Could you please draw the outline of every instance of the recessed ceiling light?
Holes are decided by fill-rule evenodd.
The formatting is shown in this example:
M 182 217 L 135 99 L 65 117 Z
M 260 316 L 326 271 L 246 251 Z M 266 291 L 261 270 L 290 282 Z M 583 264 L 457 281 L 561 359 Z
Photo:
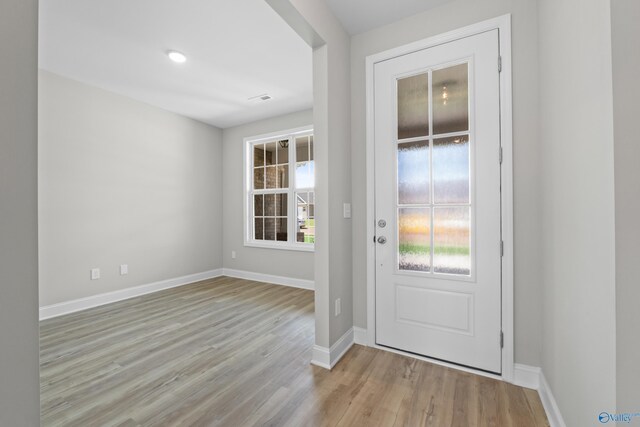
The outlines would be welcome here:
M 177 63 L 182 63 L 186 62 L 187 58 L 186 57 L 183 53 L 176 51 L 171 50 L 167 52 L 167 56 L 173 61 Z

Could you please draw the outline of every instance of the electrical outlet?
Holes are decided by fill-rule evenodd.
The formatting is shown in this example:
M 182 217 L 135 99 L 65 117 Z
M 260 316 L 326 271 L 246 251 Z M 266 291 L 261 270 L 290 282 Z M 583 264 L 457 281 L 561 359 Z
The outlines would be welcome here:
M 120 266 L 120 275 L 127 275 L 128 273 L 128 266 L 127 264 L 123 264 L 121 265 Z
M 91 280 L 96 280 L 100 279 L 100 269 L 98 268 L 94 268 L 90 270 L 90 276 Z
M 236 251 L 231 251 L 231 257 L 232 259 L 236 259 Z
M 343 216 L 346 220 L 347 219 L 351 218 L 351 204 L 349 203 L 344 203 L 343 206 Z
M 339 316 L 341 313 L 341 299 L 339 298 L 335 300 L 335 316 Z

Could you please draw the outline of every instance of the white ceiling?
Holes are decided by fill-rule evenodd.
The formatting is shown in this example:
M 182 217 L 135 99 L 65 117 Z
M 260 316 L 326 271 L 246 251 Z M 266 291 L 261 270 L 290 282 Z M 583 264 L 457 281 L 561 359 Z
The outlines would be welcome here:
M 40 68 L 109 90 L 170 111 L 223 128 L 312 107 L 312 53 L 310 47 L 262 0 L 40 0 Z M 164 53 L 170 49 L 181 51 L 189 58 L 185 64 L 174 64 Z M 250 101 L 246 99 L 266 93 L 273 97 L 268 101 Z
M 452 0 L 326 0 L 334 14 L 336 15 L 348 32 L 352 35 L 361 33 L 377 27 L 391 23 L 435 7 Z

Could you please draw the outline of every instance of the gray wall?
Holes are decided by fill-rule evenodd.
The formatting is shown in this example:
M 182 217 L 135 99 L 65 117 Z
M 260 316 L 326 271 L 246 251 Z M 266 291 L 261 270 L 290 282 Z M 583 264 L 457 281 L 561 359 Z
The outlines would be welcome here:
M 640 216 L 640 139 L 637 126 L 640 109 L 638 102 L 640 98 L 640 86 L 638 82 L 638 72 L 640 65 L 637 43 L 640 39 L 640 2 L 636 0 L 612 0 L 612 31 L 614 130 L 616 234 L 616 263 L 617 393 L 617 406 L 619 411 L 630 411 L 637 412 L 640 405 L 640 345 L 638 338 L 640 290 L 638 276 L 638 261 L 640 257 L 640 228 L 637 223 Z
M 614 411 L 616 406 L 615 275 L 614 212 L 614 163 L 611 61 L 611 31 L 609 2 L 600 0 L 539 0 L 540 106 L 540 133 L 539 147 L 543 155 L 541 165 L 541 241 L 543 292 L 543 348 L 542 367 L 566 422 L 571 426 L 596 425 L 599 411 Z
M 283 17 L 313 49 L 314 121 L 316 168 L 316 223 L 315 268 L 316 345 L 328 348 L 353 326 L 352 300 L 351 219 L 343 219 L 342 210 L 343 203 L 351 201 L 350 150 L 350 83 L 349 72 L 350 38 L 324 1 L 284 0 L 266 0 Z M 333 312 L 333 303 L 338 298 L 342 299 L 342 313 L 336 317 Z
M 365 217 L 366 205 L 366 178 L 365 149 L 366 128 L 365 57 L 372 54 L 508 13 L 512 13 L 513 73 L 514 185 L 515 259 L 515 361 L 539 367 L 541 360 L 541 278 L 539 228 L 539 148 L 538 112 L 537 23 L 536 1 L 531 0 L 456 0 L 418 15 L 353 37 L 351 49 L 352 111 L 352 149 L 353 215 L 354 221 L 353 248 L 354 321 L 356 326 L 366 328 L 366 245 L 367 241 Z
M 38 322 L 37 193 L 37 0 L 3 0 L 0 4 L 0 93 L 0 426 L 31 427 L 39 425 Z
M 244 222 L 243 211 L 244 207 L 243 190 L 243 148 L 244 138 L 254 136 L 296 128 L 313 124 L 313 110 L 307 110 L 299 112 L 226 129 L 223 132 L 223 163 L 222 167 L 223 187 L 223 229 L 224 267 L 228 268 L 308 280 L 314 280 L 314 253 L 297 251 L 248 247 L 244 247 Z M 236 251 L 236 259 L 232 259 L 230 251 Z
M 221 243 L 222 239 L 222 132 L 216 128 L 79 82 L 41 71 L 39 103 L 39 144 L 40 306 L 48 305 L 222 267 Z M 88 272 L 94 267 L 101 268 L 101 279 L 92 281 Z M 129 275 L 119 276 L 119 264 L 129 264 Z
M 351 194 L 350 81 L 349 70 L 350 38 L 324 2 L 318 1 L 291 0 L 294 6 L 324 41 L 324 45 L 315 47 L 313 56 L 314 88 L 314 117 L 316 160 L 316 235 L 315 279 L 316 283 L 316 344 L 327 347 L 331 346 L 353 326 L 352 259 L 352 220 L 343 218 L 343 202 L 351 203 Z M 342 302 L 342 314 L 334 316 L 334 303 L 339 297 Z

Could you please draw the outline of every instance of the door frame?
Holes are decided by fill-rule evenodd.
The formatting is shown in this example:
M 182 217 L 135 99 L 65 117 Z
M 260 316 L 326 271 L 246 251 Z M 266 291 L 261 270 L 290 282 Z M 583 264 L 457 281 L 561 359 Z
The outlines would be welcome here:
M 501 16 L 372 55 L 366 57 L 366 176 L 368 185 L 366 191 L 367 257 L 367 329 L 366 342 L 368 346 L 416 357 L 415 355 L 378 346 L 375 341 L 376 332 L 375 317 L 375 281 L 376 277 L 375 260 L 375 201 L 374 124 L 374 68 L 376 63 L 495 29 L 499 29 L 499 49 L 501 60 L 500 87 L 500 133 L 502 152 L 501 175 L 501 223 L 503 244 L 501 310 L 503 338 L 502 359 L 502 374 L 499 376 L 482 371 L 424 357 L 417 357 L 433 363 L 510 382 L 514 381 L 514 287 L 513 190 L 513 146 L 512 123 L 512 74 L 511 51 L 511 13 Z M 499 153 L 496 153 L 496 161 L 499 161 Z M 498 67 L 498 59 L 496 59 L 496 71 Z

